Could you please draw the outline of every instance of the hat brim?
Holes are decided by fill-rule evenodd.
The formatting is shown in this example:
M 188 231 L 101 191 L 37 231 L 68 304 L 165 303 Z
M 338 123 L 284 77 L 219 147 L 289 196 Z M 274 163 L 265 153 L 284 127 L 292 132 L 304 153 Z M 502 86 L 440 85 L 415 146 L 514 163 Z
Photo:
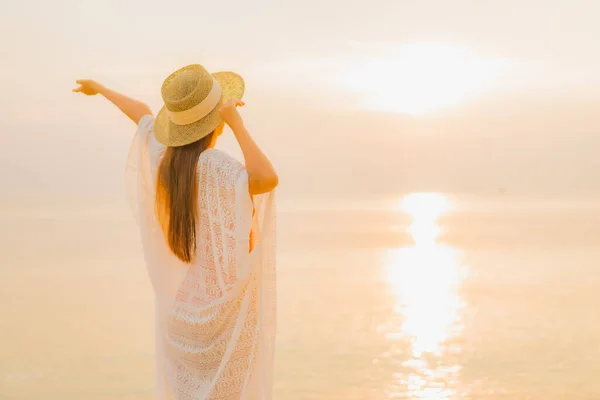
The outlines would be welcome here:
M 177 147 L 186 145 L 199 140 L 213 132 L 223 121 L 220 117 L 218 106 L 206 116 L 198 121 L 187 125 L 177 125 L 171 122 L 163 105 L 157 116 L 154 125 L 154 134 L 158 142 L 169 147 Z M 241 99 L 245 91 L 245 82 L 241 76 L 233 72 L 226 71 L 213 73 L 212 75 L 220 85 L 222 89 L 221 101 L 223 102 L 234 99 Z

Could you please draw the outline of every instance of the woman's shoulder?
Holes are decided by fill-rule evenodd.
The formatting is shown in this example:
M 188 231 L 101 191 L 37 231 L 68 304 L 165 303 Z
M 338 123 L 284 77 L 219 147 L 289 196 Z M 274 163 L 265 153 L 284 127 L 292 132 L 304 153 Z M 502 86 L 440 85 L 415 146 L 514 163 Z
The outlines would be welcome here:
M 149 133 L 153 132 L 154 126 L 155 118 L 153 115 L 149 114 L 144 116 L 138 121 L 138 130 L 141 131 Z
M 149 114 L 144 116 L 139 120 L 138 125 L 138 134 L 142 134 L 145 135 L 147 143 L 149 153 L 152 159 L 156 158 L 162 155 L 165 149 L 165 146 L 158 142 L 154 134 L 154 129 L 155 117 Z

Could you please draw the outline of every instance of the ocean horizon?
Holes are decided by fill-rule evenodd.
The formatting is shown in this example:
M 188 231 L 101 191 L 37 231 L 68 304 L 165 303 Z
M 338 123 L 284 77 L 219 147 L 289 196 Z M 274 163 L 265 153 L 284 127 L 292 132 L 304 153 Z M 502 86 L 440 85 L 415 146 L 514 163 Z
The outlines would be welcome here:
M 471 202 L 454 195 L 418 195 L 409 208 L 398 199 L 347 203 L 281 204 L 278 214 L 278 266 L 279 318 L 274 399 L 325 399 L 350 400 L 420 399 L 431 400 L 478 399 L 600 399 L 600 385 L 593 372 L 600 370 L 600 321 L 595 307 L 600 279 L 600 209 L 592 199 L 510 203 L 493 196 L 487 201 Z M 134 221 L 125 202 L 116 207 L 40 208 L 3 209 L 0 248 L 0 397 L 9 400 L 36 399 L 153 399 L 153 301 Z M 439 198 L 448 199 L 448 207 L 440 207 Z

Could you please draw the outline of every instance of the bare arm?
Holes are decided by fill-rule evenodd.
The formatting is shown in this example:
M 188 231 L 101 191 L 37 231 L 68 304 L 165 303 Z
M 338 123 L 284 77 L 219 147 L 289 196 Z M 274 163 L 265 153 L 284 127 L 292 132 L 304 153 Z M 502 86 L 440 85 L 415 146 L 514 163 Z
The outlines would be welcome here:
M 278 177 L 270 161 L 257 145 L 244 125 L 243 121 L 235 106 L 243 106 L 244 102 L 232 100 L 224 104 L 220 110 L 220 114 L 223 119 L 231 128 L 239 144 L 243 154 L 249 178 L 249 191 L 251 195 L 260 194 L 272 191 L 278 184 Z
M 276 188 L 278 184 L 278 177 L 270 161 L 257 145 L 244 125 L 231 127 L 243 153 L 249 178 L 249 190 L 251 195 L 269 192 Z
M 90 80 L 78 80 L 75 82 L 81 86 L 78 87 L 72 90 L 75 92 L 80 92 L 89 95 L 93 95 L 100 94 L 120 109 L 123 113 L 137 124 L 144 115 L 152 115 L 152 112 L 147 105 L 137 100 L 128 97 L 122 94 L 107 88 L 97 82 Z

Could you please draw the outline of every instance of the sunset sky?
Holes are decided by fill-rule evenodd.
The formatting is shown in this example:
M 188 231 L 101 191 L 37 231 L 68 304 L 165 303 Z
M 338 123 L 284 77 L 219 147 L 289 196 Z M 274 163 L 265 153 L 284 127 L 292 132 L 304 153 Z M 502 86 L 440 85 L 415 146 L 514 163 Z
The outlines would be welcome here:
M 598 109 L 600 105 L 599 1 L 518 0 L 328 1 L 189 1 L 87 0 L 25 1 L 8 0 L 0 3 L 0 89 L 0 130 L 5 154 L 0 158 L 0 177 L 4 186 L 2 199 L 11 202 L 26 199 L 114 200 L 122 196 L 124 162 L 135 127 L 101 98 L 86 98 L 70 93 L 76 78 L 91 78 L 147 102 L 157 112 L 161 104 L 159 86 L 170 72 L 188 63 L 201 63 L 211 70 L 230 69 L 240 72 L 247 80 L 247 106 L 243 111 L 249 127 L 277 165 L 282 179 L 282 195 L 297 198 L 387 196 L 422 190 L 482 194 L 493 194 L 501 187 L 512 193 L 540 196 L 600 196 L 600 141 Z M 233 150 L 231 136 L 220 145 Z

